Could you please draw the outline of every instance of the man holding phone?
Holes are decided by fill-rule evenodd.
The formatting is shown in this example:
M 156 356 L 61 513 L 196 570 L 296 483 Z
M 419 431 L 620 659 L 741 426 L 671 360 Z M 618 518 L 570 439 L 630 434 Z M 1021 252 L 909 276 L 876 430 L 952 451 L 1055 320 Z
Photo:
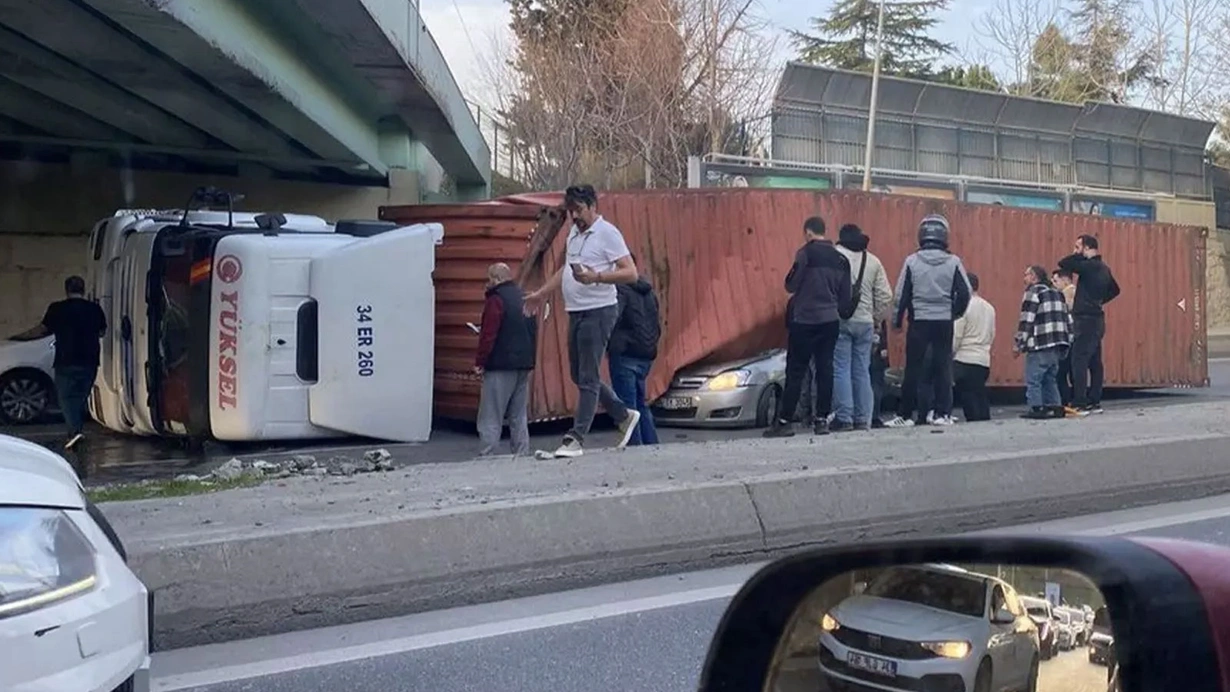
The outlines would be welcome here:
M 588 434 L 599 403 L 618 424 L 620 436 L 616 448 L 626 446 L 640 419 L 640 412 L 627 407 L 600 377 L 600 365 L 619 315 L 617 284 L 630 284 L 639 280 L 638 272 L 621 232 L 597 212 L 597 193 L 590 184 L 568 187 L 565 193 L 564 206 L 573 223 L 567 238 L 565 265 L 541 287 L 525 296 L 526 305 L 536 306 L 556 290 L 562 288 L 565 309 L 569 317 L 568 346 L 571 376 L 580 393 L 572 429 L 565 436 L 559 448 L 550 456 L 569 458 L 582 456 L 584 439 Z

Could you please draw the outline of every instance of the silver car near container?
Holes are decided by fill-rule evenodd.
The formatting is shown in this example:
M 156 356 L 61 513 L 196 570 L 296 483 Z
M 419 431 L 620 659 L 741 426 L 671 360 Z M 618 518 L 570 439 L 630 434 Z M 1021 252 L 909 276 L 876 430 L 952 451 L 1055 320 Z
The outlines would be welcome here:
M 666 393 L 652 404 L 655 422 L 660 426 L 715 428 L 764 427 L 776 416 L 784 385 L 785 373 L 785 349 L 776 349 L 743 359 L 688 367 L 677 373 Z

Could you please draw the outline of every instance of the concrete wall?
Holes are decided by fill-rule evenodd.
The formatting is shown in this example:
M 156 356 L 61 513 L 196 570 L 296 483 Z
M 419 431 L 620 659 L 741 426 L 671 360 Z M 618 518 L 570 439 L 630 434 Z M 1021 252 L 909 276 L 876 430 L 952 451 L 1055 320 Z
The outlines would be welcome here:
M 94 223 L 119 208 L 182 207 L 195 187 L 212 185 L 247 195 L 241 205 L 243 209 L 317 214 L 331 220 L 342 218 L 376 218 L 378 206 L 389 204 L 411 204 L 420 202 L 419 173 L 397 169 L 390 172 L 388 187 L 363 187 L 290 182 L 277 180 L 135 171 L 80 165 L 76 167 L 5 161 L 0 164 L 0 338 L 25 329 L 40 319 L 47 303 L 61 297 L 64 277 L 84 273 L 88 234 Z

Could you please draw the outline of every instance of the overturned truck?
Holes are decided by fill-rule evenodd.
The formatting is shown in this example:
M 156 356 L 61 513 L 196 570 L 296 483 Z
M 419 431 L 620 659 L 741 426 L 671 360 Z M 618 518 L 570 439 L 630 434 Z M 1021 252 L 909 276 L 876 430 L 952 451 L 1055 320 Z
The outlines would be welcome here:
M 871 238 L 870 250 L 880 257 L 894 282 L 905 256 L 915 249 L 917 222 L 928 213 L 946 214 L 953 229 L 952 248 L 981 279 L 981 294 L 997 308 L 997 331 L 990 384 L 1001 386 L 1022 385 L 1022 364 L 1010 356 L 1022 289 L 1019 278 L 1027 264 L 1055 266 L 1080 234 L 1096 235 L 1122 288 L 1122 295 L 1108 307 L 1104 356 L 1107 386 L 1141 388 L 1207 385 L 1204 228 L 881 194 L 744 189 L 706 189 L 607 193 L 600 198 L 599 211 L 621 229 L 641 268 L 658 290 L 664 323 L 658 358 L 647 384 L 651 398 L 663 393 L 677 369 L 705 360 L 741 357 L 784 344 L 785 274 L 802 239 L 802 221 L 819 214 L 833 230 L 846 223 L 857 223 Z M 472 369 L 477 337 L 467 324 L 477 322 L 482 309 L 486 266 L 493 262 L 508 262 L 522 285 L 533 288 L 562 266 L 567 228 L 560 194 L 544 193 L 471 204 L 384 207 L 380 217 L 401 224 L 440 222 L 445 230 L 434 274 L 436 290 L 435 413 L 448 418 L 475 419 L 480 384 Z M 530 405 L 531 421 L 570 417 L 576 398 L 567 365 L 566 319 L 559 294 L 539 311 L 540 335 Z M 902 339 L 890 339 L 893 363 L 902 363 Z

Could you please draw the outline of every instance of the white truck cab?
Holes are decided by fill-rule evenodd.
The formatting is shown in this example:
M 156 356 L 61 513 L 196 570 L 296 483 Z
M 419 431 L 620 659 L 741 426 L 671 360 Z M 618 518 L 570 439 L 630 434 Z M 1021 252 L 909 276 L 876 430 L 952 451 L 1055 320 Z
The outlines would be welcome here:
M 107 428 L 130 433 L 231 441 L 297 439 L 356 435 L 396 441 L 426 441 L 430 432 L 434 339 L 434 254 L 443 237 L 442 225 L 424 224 L 399 228 L 394 224 L 370 221 L 314 222 L 315 217 L 284 216 L 272 227 L 256 215 L 235 213 L 232 226 L 227 212 L 189 212 L 179 212 L 134 218 L 120 229 L 121 243 L 102 252 L 113 252 L 99 298 L 111 324 L 91 409 Z

